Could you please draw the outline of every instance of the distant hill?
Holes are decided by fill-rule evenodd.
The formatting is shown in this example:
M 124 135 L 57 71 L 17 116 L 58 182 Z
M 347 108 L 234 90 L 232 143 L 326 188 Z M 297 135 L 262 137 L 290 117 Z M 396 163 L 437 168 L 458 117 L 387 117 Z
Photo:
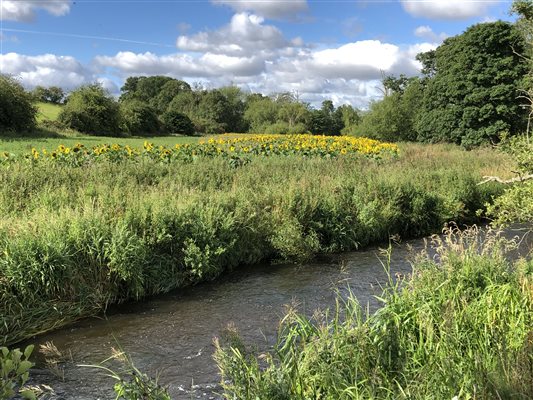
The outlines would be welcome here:
M 37 119 L 39 121 L 47 120 L 56 121 L 61 110 L 62 106 L 60 105 L 42 102 L 38 102 L 37 105 L 38 108 Z

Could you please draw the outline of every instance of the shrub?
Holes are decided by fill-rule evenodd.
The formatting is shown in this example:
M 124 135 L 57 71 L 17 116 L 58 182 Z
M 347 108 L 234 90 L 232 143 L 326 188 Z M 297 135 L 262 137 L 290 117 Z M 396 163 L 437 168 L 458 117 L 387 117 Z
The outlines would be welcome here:
M 189 117 L 184 114 L 172 109 L 168 109 L 161 117 L 162 122 L 166 132 L 171 133 L 189 135 L 194 135 L 195 131 L 195 127 Z
M 119 105 L 98 83 L 81 87 L 71 93 L 67 99 L 67 103 L 61 111 L 59 115 L 59 121 L 63 123 L 70 128 L 77 130 L 84 133 L 104 135 L 115 135 L 120 131 L 119 124 L 120 118 Z
M 121 125 L 121 130 L 130 134 L 153 134 L 158 132 L 160 128 L 160 124 L 155 111 L 152 107 L 138 100 L 131 100 L 120 103 Z
M 17 132 L 30 130 L 35 127 L 37 110 L 32 103 L 32 98 L 16 80 L 6 75 L 0 75 L 0 131 L 13 131 Z

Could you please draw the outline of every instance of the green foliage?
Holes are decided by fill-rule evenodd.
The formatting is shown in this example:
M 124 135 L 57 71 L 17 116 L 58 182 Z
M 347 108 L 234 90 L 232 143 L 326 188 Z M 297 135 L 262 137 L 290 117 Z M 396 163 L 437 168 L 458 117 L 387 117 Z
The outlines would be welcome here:
M 116 395 L 115 400 L 172 400 L 167 390 L 158 383 L 157 379 L 153 379 L 141 371 L 135 366 L 131 357 L 123 352 L 119 352 L 115 351 L 112 357 L 106 360 L 99 365 L 82 365 L 82 367 L 86 367 L 100 369 L 106 372 L 109 377 L 113 378 L 116 382 L 114 386 L 114 390 Z M 104 366 L 109 360 L 118 360 L 121 364 L 121 369 L 117 370 Z
M 308 126 L 311 133 L 329 135 L 335 136 L 340 135 L 341 131 L 344 127 L 341 113 L 336 113 L 333 104 L 329 99 L 322 102 L 322 106 L 320 110 L 312 110 Z
M 35 394 L 30 390 L 24 387 L 29 378 L 29 371 L 35 365 L 28 360 L 33 350 L 33 345 L 28 345 L 23 353 L 18 349 L 9 350 L 7 347 L 0 347 L 0 399 L 5 400 L 11 399 L 18 394 L 25 399 L 36 399 Z
M 247 99 L 245 112 L 244 113 L 244 119 L 249 126 L 252 133 L 263 133 L 265 128 L 270 125 L 272 125 L 276 122 L 278 113 L 278 108 L 275 102 L 271 98 L 258 95 L 260 96 L 251 96 Z
M 37 109 L 32 105 L 32 96 L 24 90 L 24 88 L 14 79 L 6 75 L 0 75 L 0 134 L 10 132 L 24 132 L 30 130 L 35 127 Z
M 120 104 L 121 130 L 127 133 L 136 135 L 143 134 L 154 134 L 159 132 L 160 128 L 160 124 L 154 109 L 145 103 L 138 100 L 123 101 Z
M 160 115 L 166 111 L 173 98 L 179 94 L 183 92 L 187 92 L 191 91 L 191 87 L 185 82 L 180 80 L 173 79 L 165 82 L 161 87 L 154 96 L 149 98 L 145 101 L 149 104 L 154 107 L 158 114 Z M 142 85 L 139 85 L 140 90 L 143 90 L 143 87 L 150 81 L 148 77 L 147 80 L 142 81 Z M 143 92 L 143 96 L 147 95 Z
M 305 260 L 317 252 L 345 251 L 387 240 L 392 233 L 408 237 L 438 231 L 447 220 L 462 222 L 474 220 L 479 209 L 502 189 L 493 185 L 477 186 L 482 174 L 498 175 L 507 165 L 507 158 L 487 150 L 466 152 L 454 147 L 410 145 L 402 146 L 399 158 L 369 159 L 355 155 L 333 158 L 309 158 L 290 156 L 234 160 L 241 167 L 235 168 L 225 159 L 200 156 L 166 163 L 156 157 L 117 162 L 102 160 L 79 167 L 71 167 L 64 163 L 35 163 L 28 159 L 0 165 L 0 283 L 0 313 L 4 321 L 0 328 L 0 342 L 12 343 L 98 312 L 110 304 L 165 292 L 216 277 L 239 265 L 271 260 Z
M 448 233 L 444 240 L 436 240 L 436 251 L 440 264 L 428 257 L 420 257 L 415 264 L 412 277 L 395 281 L 391 278 L 381 297 L 384 306 L 374 314 L 368 316 L 353 295 L 344 300 L 339 296 L 336 308 L 331 312 L 315 313 L 312 319 L 291 310 L 282 320 L 275 350 L 258 356 L 248 349 L 233 331 L 228 345 L 217 340 L 215 358 L 220 370 L 226 397 L 246 400 L 261 399 L 441 399 L 527 399 L 533 397 L 533 383 L 530 372 L 533 365 L 533 343 L 531 335 L 533 320 L 533 264 L 531 260 L 512 264 L 505 259 L 506 242 L 489 233 L 485 238 L 485 245 L 479 245 L 479 232 L 472 230 L 465 233 Z
M 188 116 L 174 109 L 170 109 L 161 115 L 161 119 L 165 131 L 169 133 L 177 134 L 190 135 L 195 135 L 195 128 L 192 122 Z
M 422 83 L 417 79 L 412 79 L 407 83 L 403 84 L 393 91 L 393 93 L 385 97 L 380 101 L 371 103 L 369 112 L 364 115 L 360 123 L 355 130 L 355 135 L 390 141 L 415 141 L 417 137 L 417 132 L 415 126 L 415 122 L 418 116 L 422 101 L 424 88 Z
M 190 85 L 183 81 L 164 76 L 151 76 L 149 77 L 141 76 L 127 78 L 121 90 L 122 94 L 119 100 L 124 101 L 136 99 L 148 104 L 156 109 L 159 114 L 165 111 L 168 105 L 173 98 L 180 93 L 184 92 L 191 91 Z
M 527 71 L 527 64 L 520 55 L 524 50 L 524 41 L 518 29 L 511 23 L 499 22 L 478 24 L 469 28 L 462 34 L 448 39 L 432 53 L 418 57 L 424 62 L 424 70 L 429 73 L 422 106 L 416 126 L 419 140 L 431 142 L 449 141 L 469 147 L 488 142 L 496 142 L 502 133 L 517 134 L 525 125 L 525 114 L 517 97 L 521 82 Z
M 110 135 L 120 133 L 120 112 L 118 103 L 98 84 L 93 84 L 80 87 L 71 93 L 68 97 L 65 105 L 60 112 L 58 120 L 70 128 L 85 133 L 104 135 Z
M 488 212 L 495 220 L 494 222 L 499 225 L 507 224 L 515 222 L 530 223 L 533 219 L 533 180 L 526 180 L 522 182 L 517 182 L 506 188 L 505 192 L 493 202 L 495 203 L 489 207 Z M 520 136 L 509 139 L 502 143 L 502 150 L 509 154 L 515 162 L 519 176 L 529 177 L 533 176 L 533 143 L 524 136 Z
M 46 88 L 42 86 L 38 86 L 31 92 L 36 101 L 45 102 L 55 104 L 61 104 L 65 98 L 65 94 L 62 88 L 53 86 Z

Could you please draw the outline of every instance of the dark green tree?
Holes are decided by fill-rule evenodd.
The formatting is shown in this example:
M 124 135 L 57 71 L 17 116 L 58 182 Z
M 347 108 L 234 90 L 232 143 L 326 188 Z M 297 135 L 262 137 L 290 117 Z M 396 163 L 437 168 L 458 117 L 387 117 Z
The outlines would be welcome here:
M 174 98 L 174 97 L 183 92 L 190 92 L 191 88 L 189 84 L 181 80 L 173 79 L 168 81 L 162 85 L 159 91 L 154 97 L 149 99 L 148 102 L 156 111 L 159 115 L 166 111 L 169 105 Z
M 178 111 L 173 109 L 168 109 L 161 117 L 164 128 L 167 133 L 189 135 L 194 135 L 195 131 L 195 128 L 190 118 L 186 115 Z
M 32 104 L 33 96 L 26 92 L 22 86 L 16 80 L 9 76 L 5 75 L 0 75 L 0 135 L 8 131 L 17 132 L 29 131 L 35 127 L 37 110 Z
M 220 93 L 225 97 L 228 104 L 229 105 L 227 123 L 227 132 L 234 132 L 239 133 L 248 131 L 248 126 L 244 118 L 246 96 L 241 89 L 236 86 L 227 86 L 219 89 Z
M 521 90 L 521 94 L 519 97 L 523 106 L 527 111 L 527 120 L 526 135 L 528 142 L 533 123 L 533 0 L 515 0 L 510 11 L 518 15 L 517 25 L 524 38 L 526 45 L 525 51 L 522 55 L 526 61 L 528 66 L 528 73 L 525 78 Z
M 137 135 L 152 135 L 158 133 L 160 130 L 160 124 L 155 110 L 147 104 L 139 100 L 128 100 L 120 103 L 121 125 L 121 130 L 127 133 Z
M 419 140 L 430 142 L 453 142 L 468 147 L 497 140 L 502 133 L 517 134 L 525 125 L 525 114 L 517 97 L 520 84 L 527 71 L 526 63 L 518 54 L 524 51 L 524 41 L 517 28 L 508 22 L 499 22 L 478 24 L 469 28 L 462 34 L 448 39 L 437 48 L 434 55 L 423 55 L 418 58 L 423 60 L 424 70 L 428 74 L 423 103 L 416 126 Z
M 174 97 L 181 92 L 191 90 L 190 85 L 183 81 L 165 76 L 160 76 L 140 77 L 136 76 L 127 78 L 121 90 L 121 95 L 119 101 L 124 101 L 136 99 L 144 102 L 150 105 L 159 113 L 164 112 Z
M 69 95 L 66 103 L 59 115 L 59 121 L 68 127 L 79 131 L 85 133 L 101 135 L 115 135 L 120 132 L 120 116 L 119 105 L 99 84 L 93 84 L 79 87 Z
M 335 136 L 340 135 L 344 126 L 342 118 L 342 114 L 335 112 L 335 108 L 331 100 L 324 100 L 321 105 L 321 109 L 312 111 L 309 120 L 308 129 L 313 134 L 321 134 Z

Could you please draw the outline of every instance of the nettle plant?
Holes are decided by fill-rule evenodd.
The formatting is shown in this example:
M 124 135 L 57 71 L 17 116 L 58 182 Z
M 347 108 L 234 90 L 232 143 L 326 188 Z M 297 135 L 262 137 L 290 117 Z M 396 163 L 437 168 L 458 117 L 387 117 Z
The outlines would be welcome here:
M 0 347 L 0 399 L 9 399 L 13 397 L 17 394 L 26 399 L 37 399 L 33 391 L 25 386 L 29 378 L 29 370 L 35 365 L 28 360 L 34 349 L 34 345 L 28 345 L 23 352 L 18 349 L 9 350 L 7 347 Z

